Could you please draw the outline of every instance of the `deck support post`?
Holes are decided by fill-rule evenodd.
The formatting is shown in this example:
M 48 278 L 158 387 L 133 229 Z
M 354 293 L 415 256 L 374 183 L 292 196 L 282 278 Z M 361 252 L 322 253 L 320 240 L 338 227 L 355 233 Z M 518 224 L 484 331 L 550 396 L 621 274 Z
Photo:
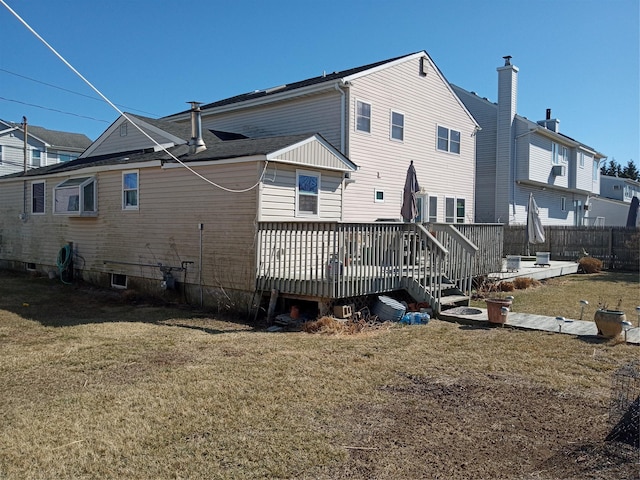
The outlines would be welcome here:
M 279 291 L 272 288 L 269 303 L 267 313 L 267 324 L 270 325 L 273 323 L 274 317 Z

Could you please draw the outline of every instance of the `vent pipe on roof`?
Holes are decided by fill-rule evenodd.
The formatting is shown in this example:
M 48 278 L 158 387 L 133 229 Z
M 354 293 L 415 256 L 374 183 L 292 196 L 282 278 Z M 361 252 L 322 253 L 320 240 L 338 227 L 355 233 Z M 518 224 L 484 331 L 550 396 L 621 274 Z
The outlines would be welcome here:
M 551 120 L 551 110 L 552 109 L 548 108 L 546 110 L 546 120 Z
M 191 111 L 191 138 L 188 143 L 190 148 L 189 151 L 192 154 L 198 153 L 206 149 L 206 146 L 202 137 L 202 130 L 200 102 L 191 101 Z

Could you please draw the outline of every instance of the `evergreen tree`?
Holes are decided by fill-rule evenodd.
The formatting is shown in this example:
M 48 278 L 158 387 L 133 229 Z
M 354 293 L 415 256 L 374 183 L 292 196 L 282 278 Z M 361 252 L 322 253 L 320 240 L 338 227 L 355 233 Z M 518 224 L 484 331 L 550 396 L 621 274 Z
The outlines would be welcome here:
M 608 165 L 603 165 L 601 169 L 601 174 L 609 176 L 620 176 L 622 172 L 621 166 L 616 162 L 615 158 L 611 158 L 608 163 Z
M 622 171 L 620 176 L 624 178 L 628 178 L 636 181 L 640 181 L 640 173 L 633 161 L 629 160 L 627 164 Z

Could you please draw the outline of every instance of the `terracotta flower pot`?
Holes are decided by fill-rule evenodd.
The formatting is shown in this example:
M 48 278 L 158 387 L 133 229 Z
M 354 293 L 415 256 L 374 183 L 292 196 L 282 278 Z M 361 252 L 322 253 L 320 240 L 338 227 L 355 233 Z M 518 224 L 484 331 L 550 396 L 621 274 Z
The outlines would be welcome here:
M 598 330 L 597 335 L 606 338 L 616 338 L 622 331 L 622 322 L 626 320 L 626 316 L 624 312 L 615 310 L 597 310 L 594 316 L 594 320 Z
M 487 307 L 488 320 L 490 323 L 503 324 L 506 322 L 508 314 L 503 315 L 502 307 L 510 308 L 512 301 L 510 300 L 495 298 L 490 298 L 485 300 Z

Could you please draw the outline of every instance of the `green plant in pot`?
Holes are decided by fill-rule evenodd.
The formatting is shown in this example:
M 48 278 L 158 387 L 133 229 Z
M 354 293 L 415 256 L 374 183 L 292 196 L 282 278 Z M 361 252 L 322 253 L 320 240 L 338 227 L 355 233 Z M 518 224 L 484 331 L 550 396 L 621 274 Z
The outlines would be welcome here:
M 615 308 L 610 309 L 608 303 L 604 301 L 600 301 L 598 304 L 598 308 L 594 316 L 594 322 L 596 323 L 598 336 L 606 338 L 616 338 L 622 331 L 623 324 L 626 320 L 626 316 L 624 312 L 620 310 L 622 301 L 620 298 Z

